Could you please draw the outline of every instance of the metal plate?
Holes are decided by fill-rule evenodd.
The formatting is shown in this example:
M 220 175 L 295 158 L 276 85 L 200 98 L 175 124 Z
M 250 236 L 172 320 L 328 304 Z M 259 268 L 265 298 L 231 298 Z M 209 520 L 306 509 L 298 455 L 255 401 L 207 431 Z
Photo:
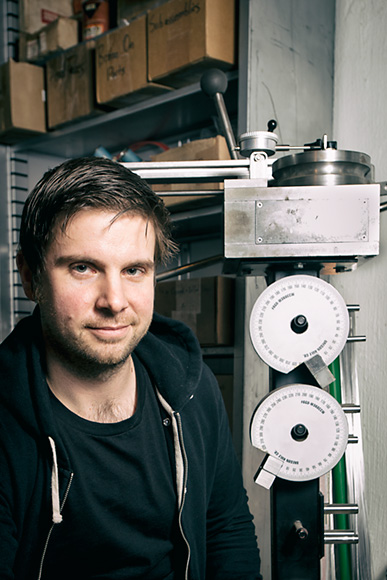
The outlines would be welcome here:
M 296 259 L 319 257 L 373 256 L 379 254 L 380 204 L 380 184 L 365 184 L 325 186 L 285 187 L 261 187 L 260 180 L 225 180 L 224 228 L 225 258 L 257 258 L 269 262 L 273 259 L 291 258 Z
M 258 298 L 253 307 L 250 318 L 250 334 L 253 345 L 258 355 L 271 367 L 286 374 L 318 353 L 326 365 L 330 364 L 341 352 L 347 340 L 349 329 L 349 315 L 343 298 L 333 286 L 314 276 L 299 275 L 285 277 L 270 285 Z M 305 324 L 300 324 L 300 317 L 305 317 Z
M 348 219 L 348 200 L 336 198 L 333 211 L 331 199 L 307 199 L 293 200 L 288 199 L 256 201 L 256 244 L 312 244 L 328 242 L 333 244 L 340 243 L 368 242 L 369 205 L 366 197 L 354 197 L 351 201 L 351 219 Z
M 294 481 L 306 481 L 320 477 L 332 469 L 342 457 L 348 442 L 348 422 L 340 405 L 329 393 L 317 387 L 300 384 L 294 384 L 274 389 L 259 405 L 253 416 L 250 433 L 252 445 L 257 448 L 282 461 L 282 466 L 277 476 L 283 479 Z M 303 426 L 307 433 L 304 439 L 295 439 L 292 433 L 295 426 Z

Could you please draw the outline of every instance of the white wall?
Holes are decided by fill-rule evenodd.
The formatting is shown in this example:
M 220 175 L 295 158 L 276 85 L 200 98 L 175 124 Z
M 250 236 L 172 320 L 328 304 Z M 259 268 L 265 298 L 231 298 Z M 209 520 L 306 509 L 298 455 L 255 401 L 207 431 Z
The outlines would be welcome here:
M 348 303 L 359 303 L 361 308 L 358 318 L 358 332 L 367 335 L 367 341 L 357 348 L 366 477 L 366 498 L 368 506 L 373 569 L 373 580 L 385 580 L 387 564 L 386 540 L 387 504 L 385 497 L 387 469 L 387 304 L 386 296 L 387 278 L 387 215 L 381 213 L 381 254 L 354 272 L 332 277 L 330 281 L 338 288 Z M 387 81 L 387 4 L 385 0 L 336 0 L 336 19 L 333 138 L 338 141 L 338 148 L 360 151 L 369 154 L 375 167 L 376 181 L 387 180 L 387 116 L 386 103 Z

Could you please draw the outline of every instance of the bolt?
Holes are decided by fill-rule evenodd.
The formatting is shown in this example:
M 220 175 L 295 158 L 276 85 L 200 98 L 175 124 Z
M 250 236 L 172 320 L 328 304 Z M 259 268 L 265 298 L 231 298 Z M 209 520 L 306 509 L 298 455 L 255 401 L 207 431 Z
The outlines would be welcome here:
M 302 523 L 300 520 L 296 520 L 293 525 L 294 525 L 295 530 L 300 540 L 302 540 L 306 539 L 308 535 L 308 531 L 307 529 L 303 527 Z

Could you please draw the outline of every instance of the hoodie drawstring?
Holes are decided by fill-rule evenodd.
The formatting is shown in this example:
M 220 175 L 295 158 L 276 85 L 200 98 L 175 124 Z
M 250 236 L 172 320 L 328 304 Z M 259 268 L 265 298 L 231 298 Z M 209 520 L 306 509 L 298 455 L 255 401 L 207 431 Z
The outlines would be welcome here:
M 51 486 L 52 508 L 52 520 L 54 524 L 61 523 L 63 518 L 60 512 L 59 480 L 59 477 L 57 459 L 56 448 L 54 440 L 50 437 L 48 437 L 51 448 L 53 461 L 51 479 Z

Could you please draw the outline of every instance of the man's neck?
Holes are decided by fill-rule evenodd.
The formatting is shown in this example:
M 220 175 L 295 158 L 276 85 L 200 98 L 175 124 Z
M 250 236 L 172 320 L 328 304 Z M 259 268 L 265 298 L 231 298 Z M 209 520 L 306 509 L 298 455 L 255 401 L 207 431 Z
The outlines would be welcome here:
M 136 409 L 137 399 L 136 376 L 133 361 L 130 356 L 125 363 L 113 372 L 99 376 L 94 376 L 90 379 L 78 376 L 59 362 L 47 357 L 47 382 L 51 391 L 68 409 L 81 417 L 90 421 L 105 423 L 115 423 L 126 419 L 132 416 Z

